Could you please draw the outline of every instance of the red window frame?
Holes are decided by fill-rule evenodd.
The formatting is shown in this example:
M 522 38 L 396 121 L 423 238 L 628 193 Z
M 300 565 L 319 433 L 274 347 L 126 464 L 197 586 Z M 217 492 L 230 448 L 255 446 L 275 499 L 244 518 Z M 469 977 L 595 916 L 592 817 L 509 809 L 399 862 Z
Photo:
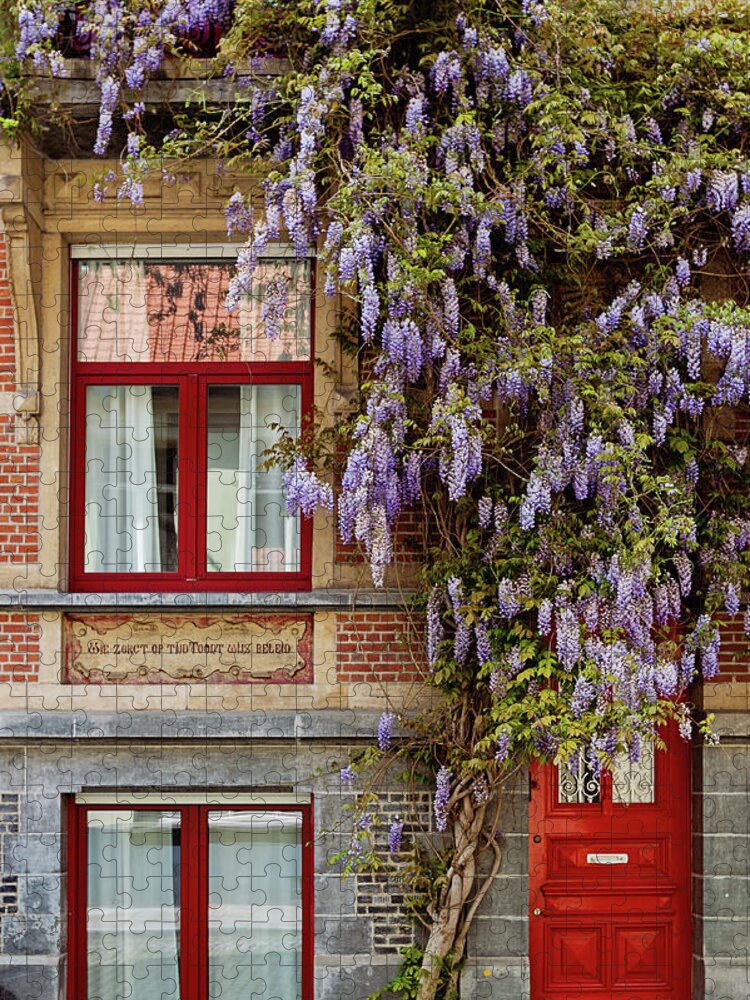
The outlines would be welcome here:
M 208 813 L 218 811 L 297 812 L 302 816 L 301 839 L 302 885 L 301 972 L 301 1000 L 313 1000 L 314 970 L 314 851 L 312 817 L 312 805 L 270 803 L 254 805 L 219 803 L 207 805 L 165 801 L 157 804 L 119 801 L 111 804 L 80 804 L 70 796 L 67 819 L 69 868 L 67 908 L 68 926 L 68 948 L 67 993 L 69 1000 L 84 1000 L 88 996 L 87 903 L 88 860 L 87 849 L 87 812 L 92 811 L 132 809 L 139 810 L 180 812 L 180 848 L 183 859 L 190 858 L 190 863 L 180 864 L 180 1000 L 208 1000 L 208 956 L 209 934 L 208 907 Z
M 134 362 L 126 371 L 122 363 L 80 362 L 78 356 L 78 260 L 71 258 L 71 388 L 69 560 L 68 586 L 71 591 L 129 592 L 236 591 L 304 591 L 312 588 L 312 519 L 300 515 L 300 560 L 298 572 L 209 572 L 206 567 L 206 493 L 207 443 L 206 407 L 208 386 L 220 384 L 286 384 L 300 386 L 300 428 L 304 428 L 312 413 L 313 398 L 315 327 L 314 288 L 315 268 L 310 266 L 310 349 L 307 361 L 243 362 Z M 131 573 L 84 572 L 86 444 L 86 386 L 107 385 L 174 385 L 179 387 L 179 490 L 177 502 L 180 512 L 177 541 L 178 565 L 177 572 Z M 177 253 L 163 259 L 178 262 L 183 258 Z M 206 256 L 205 263 L 213 263 L 215 259 Z

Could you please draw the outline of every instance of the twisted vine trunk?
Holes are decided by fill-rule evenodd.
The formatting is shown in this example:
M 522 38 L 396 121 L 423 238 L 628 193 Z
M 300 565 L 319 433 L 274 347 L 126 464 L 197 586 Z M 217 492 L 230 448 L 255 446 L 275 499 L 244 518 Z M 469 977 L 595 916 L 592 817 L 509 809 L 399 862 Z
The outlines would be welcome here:
M 455 847 L 451 865 L 446 876 L 446 882 L 435 905 L 429 912 L 432 922 L 424 954 L 421 970 L 418 1000 L 436 1000 L 443 970 L 448 966 L 447 977 L 441 981 L 447 984 L 446 996 L 456 984 L 458 975 L 458 964 L 462 958 L 469 929 L 480 904 L 499 868 L 501 853 L 493 837 L 488 840 L 494 850 L 495 856 L 491 872 L 484 880 L 478 892 L 473 895 L 477 880 L 477 856 L 480 849 L 488 802 L 476 806 L 467 792 L 460 802 L 453 825 Z

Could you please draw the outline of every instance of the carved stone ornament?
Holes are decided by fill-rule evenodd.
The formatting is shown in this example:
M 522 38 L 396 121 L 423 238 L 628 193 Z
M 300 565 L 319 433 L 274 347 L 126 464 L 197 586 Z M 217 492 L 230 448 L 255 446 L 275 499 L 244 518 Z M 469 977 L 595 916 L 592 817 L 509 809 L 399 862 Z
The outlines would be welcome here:
M 124 614 L 84 614 L 66 616 L 64 623 L 64 681 L 73 684 L 139 684 L 193 682 L 216 684 L 291 683 L 311 683 L 313 679 L 312 643 L 313 620 L 311 615 L 265 614 L 184 615 Z
M 40 367 L 39 330 L 37 298 L 40 290 L 34 287 L 31 261 L 30 226 L 26 211 L 16 201 L 0 205 L 0 217 L 6 241 L 9 283 L 11 291 L 16 373 L 16 389 L 13 400 L 16 442 L 24 444 L 37 444 L 39 440 Z

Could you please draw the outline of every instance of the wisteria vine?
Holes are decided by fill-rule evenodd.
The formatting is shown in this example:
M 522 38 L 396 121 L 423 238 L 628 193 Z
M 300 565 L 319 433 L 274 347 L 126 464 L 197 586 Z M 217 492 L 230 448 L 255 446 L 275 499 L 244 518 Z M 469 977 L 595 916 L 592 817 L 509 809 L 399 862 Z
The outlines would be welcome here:
M 247 236 L 229 298 L 234 306 L 250 288 L 260 259 L 272 241 L 287 238 L 301 257 L 317 245 L 325 265 L 325 296 L 341 295 L 356 311 L 365 385 L 335 496 L 341 536 L 363 546 L 376 587 L 388 582 L 398 560 L 397 527 L 407 510 L 422 512 L 430 541 L 424 576 L 428 681 L 449 696 L 409 744 L 434 771 L 434 824 L 439 832 L 485 809 L 518 761 L 564 759 L 583 753 L 603 767 L 621 752 L 635 760 L 669 718 L 690 738 L 689 688 L 719 671 L 722 617 L 740 615 L 748 579 L 750 500 L 745 410 L 750 402 L 750 316 L 746 280 L 750 242 L 750 162 L 741 139 L 750 117 L 750 48 L 742 36 L 740 3 L 669 17 L 601 0 L 579 2 L 480 0 L 398 3 L 393 0 L 247 0 L 232 11 L 227 2 L 100 0 L 79 4 L 79 29 L 89 37 L 102 97 L 95 153 L 106 153 L 117 113 L 130 133 L 121 170 L 110 175 L 118 196 L 140 203 L 142 178 L 155 159 L 189 149 L 189 129 L 156 141 L 147 128 L 148 81 L 194 30 L 213 22 L 229 29 L 216 68 L 236 86 L 236 100 L 215 109 L 211 127 L 201 122 L 200 147 L 241 155 L 263 178 L 263 208 L 236 193 L 226 206 L 228 231 Z M 66 2 L 23 2 L 20 6 L 17 56 L 46 72 L 65 71 L 56 39 Z M 334 501 L 332 488 L 298 454 L 284 475 L 289 508 L 307 514 Z M 271 84 L 249 70 L 258 52 L 284 53 L 290 68 Z M 394 714 L 381 718 L 377 754 L 401 753 Z M 264 315 L 272 337 L 285 307 L 281 288 Z M 390 853 L 402 852 L 403 820 L 390 829 Z M 354 782 L 357 768 L 346 765 L 341 781 Z M 433 995 L 440 972 L 427 975 Z

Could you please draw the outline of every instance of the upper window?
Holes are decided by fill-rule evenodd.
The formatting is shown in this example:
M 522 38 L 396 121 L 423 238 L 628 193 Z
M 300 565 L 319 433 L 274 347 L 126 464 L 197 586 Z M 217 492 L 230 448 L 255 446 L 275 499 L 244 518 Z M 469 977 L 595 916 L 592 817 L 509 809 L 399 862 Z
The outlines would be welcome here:
M 287 513 L 280 469 L 268 466 L 268 452 L 284 434 L 295 437 L 312 401 L 311 263 L 279 254 L 262 260 L 252 290 L 231 313 L 224 304 L 234 268 L 230 251 L 217 246 L 196 256 L 188 247 L 169 256 L 141 247 L 126 255 L 119 249 L 80 247 L 73 252 L 74 348 L 73 379 L 71 585 L 79 589 L 193 589 L 198 581 L 204 589 L 302 589 L 310 585 L 310 525 Z M 272 316 L 275 337 L 267 336 L 265 319 Z

